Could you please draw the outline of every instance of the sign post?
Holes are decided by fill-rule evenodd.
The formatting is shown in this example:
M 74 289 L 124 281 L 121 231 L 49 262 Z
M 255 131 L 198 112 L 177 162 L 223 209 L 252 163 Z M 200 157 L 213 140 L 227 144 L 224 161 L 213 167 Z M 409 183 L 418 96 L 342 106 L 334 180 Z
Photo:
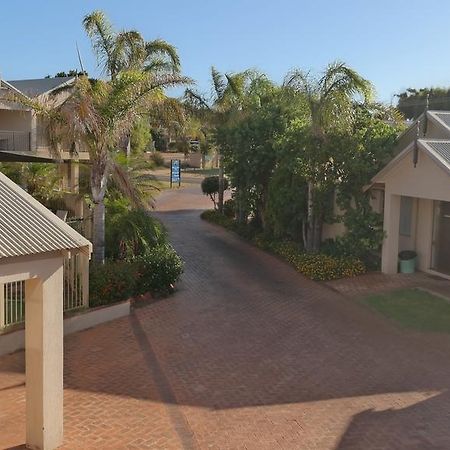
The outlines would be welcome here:
M 181 160 L 177 159 L 173 160 L 171 160 L 170 183 L 170 188 L 172 188 L 173 184 L 174 183 L 178 183 L 178 187 L 180 187 L 181 183 Z

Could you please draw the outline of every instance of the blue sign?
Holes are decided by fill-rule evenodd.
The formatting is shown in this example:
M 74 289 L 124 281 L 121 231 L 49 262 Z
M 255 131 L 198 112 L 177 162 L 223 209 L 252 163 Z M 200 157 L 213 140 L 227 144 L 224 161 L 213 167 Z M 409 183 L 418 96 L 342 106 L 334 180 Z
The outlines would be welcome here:
M 170 182 L 171 188 L 173 183 L 178 183 L 179 187 L 180 186 L 181 180 L 181 161 L 179 160 L 171 160 L 171 165 Z

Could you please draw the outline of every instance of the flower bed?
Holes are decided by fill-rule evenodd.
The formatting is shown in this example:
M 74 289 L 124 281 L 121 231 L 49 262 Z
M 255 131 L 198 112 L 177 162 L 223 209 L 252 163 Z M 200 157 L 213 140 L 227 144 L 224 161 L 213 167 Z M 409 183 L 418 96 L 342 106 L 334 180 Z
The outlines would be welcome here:
M 366 268 L 363 262 L 356 258 L 352 257 L 342 257 L 332 256 L 321 253 L 308 253 L 303 250 L 300 245 L 294 242 L 286 241 L 273 241 L 259 235 L 250 239 L 254 244 L 263 249 L 271 252 L 279 256 L 294 266 L 296 270 L 312 280 L 324 281 L 356 276 L 366 272 Z M 243 227 L 238 225 L 231 219 L 215 211 L 211 210 L 202 213 L 201 217 L 205 220 L 214 223 L 237 233 L 242 237 L 248 238 L 248 233 L 243 232 Z

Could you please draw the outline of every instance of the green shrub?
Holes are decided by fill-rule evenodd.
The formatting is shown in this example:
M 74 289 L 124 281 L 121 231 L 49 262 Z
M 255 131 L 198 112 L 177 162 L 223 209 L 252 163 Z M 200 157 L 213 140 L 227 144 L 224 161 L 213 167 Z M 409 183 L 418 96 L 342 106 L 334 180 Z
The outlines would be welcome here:
M 231 218 L 235 218 L 236 212 L 236 203 L 235 199 L 232 198 L 225 201 L 223 207 L 223 214 L 228 217 Z
M 137 285 L 137 293 L 142 294 L 147 292 L 160 293 L 168 293 L 172 289 L 174 284 L 179 278 L 183 272 L 183 262 L 171 245 L 165 244 L 153 248 L 144 254 L 136 258 L 133 262 L 138 263 L 140 275 Z
M 166 233 L 162 225 L 150 215 L 148 211 L 140 209 L 136 210 L 128 210 L 122 198 L 112 202 L 108 202 L 107 208 L 105 236 L 106 254 L 107 258 L 118 259 L 129 259 L 145 253 L 150 249 L 166 242 Z
M 92 263 L 90 267 L 90 271 L 89 290 L 90 294 L 89 301 L 90 306 L 93 307 L 110 304 L 122 301 L 136 295 L 137 282 L 139 278 L 139 267 L 136 263 L 132 263 L 125 261 L 118 261 L 106 260 L 103 265 Z
M 203 179 L 201 186 L 202 191 L 205 195 L 209 195 L 214 204 L 214 208 L 216 208 L 216 196 L 219 192 L 219 176 L 210 176 Z M 228 178 L 224 178 L 223 183 L 223 190 L 227 190 L 229 186 Z
M 164 158 L 160 152 L 156 151 L 150 153 L 150 161 L 152 161 L 155 165 L 156 167 L 160 167 L 164 166 L 164 162 L 165 162 Z
M 202 211 L 201 218 L 209 222 L 214 223 L 229 229 L 232 229 L 234 224 L 233 220 L 223 214 L 222 214 L 216 210 L 207 210 L 203 212 Z

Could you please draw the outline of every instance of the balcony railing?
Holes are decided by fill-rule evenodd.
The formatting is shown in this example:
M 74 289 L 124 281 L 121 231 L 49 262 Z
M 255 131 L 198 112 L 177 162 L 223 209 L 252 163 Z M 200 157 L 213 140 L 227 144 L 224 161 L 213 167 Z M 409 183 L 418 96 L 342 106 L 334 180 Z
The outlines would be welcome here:
M 30 151 L 31 147 L 31 133 L 24 131 L 6 131 L 0 130 L 0 151 Z

